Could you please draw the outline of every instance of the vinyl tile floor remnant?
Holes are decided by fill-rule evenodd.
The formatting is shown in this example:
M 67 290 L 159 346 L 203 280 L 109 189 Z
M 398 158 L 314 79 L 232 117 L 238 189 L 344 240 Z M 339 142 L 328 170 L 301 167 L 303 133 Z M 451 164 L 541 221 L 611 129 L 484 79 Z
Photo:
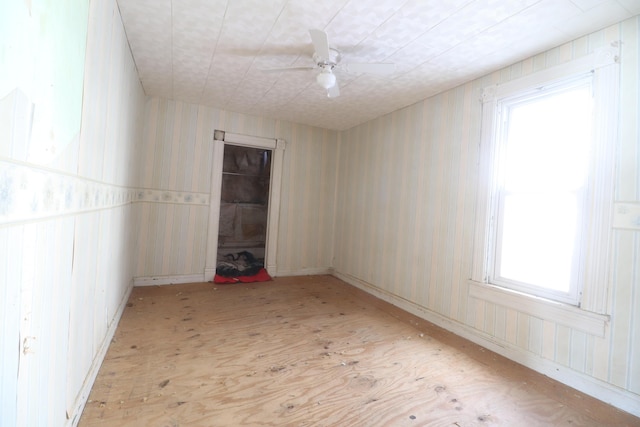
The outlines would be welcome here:
M 450 426 L 454 427 L 489 426 L 640 426 L 639 419 L 532 371 L 386 303 L 331 276 L 280 277 L 267 283 L 219 285 L 207 283 L 134 288 L 90 395 L 78 426 L 150 426 L 167 427 L 190 426 Z

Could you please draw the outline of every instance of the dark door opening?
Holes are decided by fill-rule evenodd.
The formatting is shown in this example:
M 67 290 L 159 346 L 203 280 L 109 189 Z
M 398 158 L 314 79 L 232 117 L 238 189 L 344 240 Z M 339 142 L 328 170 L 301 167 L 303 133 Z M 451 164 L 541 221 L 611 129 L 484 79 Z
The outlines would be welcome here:
M 216 273 L 224 276 L 247 275 L 254 274 L 264 267 L 271 167 L 271 150 L 226 144 L 224 150 L 221 194 Z

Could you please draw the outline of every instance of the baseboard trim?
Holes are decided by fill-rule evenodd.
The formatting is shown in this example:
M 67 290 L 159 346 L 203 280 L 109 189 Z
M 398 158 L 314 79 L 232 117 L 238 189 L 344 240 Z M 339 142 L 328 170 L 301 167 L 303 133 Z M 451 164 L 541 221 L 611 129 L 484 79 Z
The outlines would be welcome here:
M 200 283 L 205 282 L 205 274 L 193 274 L 189 275 L 183 275 L 161 276 L 135 277 L 134 280 L 134 287 L 149 286 L 166 285 L 190 283 Z
M 320 275 L 325 275 L 333 273 L 333 268 L 327 267 L 320 267 L 318 268 L 309 268 L 294 270 L 278 270 L 275 276 L 287 277 L 290 276 L 297 276 Z
M 640 417 L 640 396 L 634 394 L 613 385 L 573 370 L 525 351 L 506 342 L 498 341 L 493 337 L 461 323 L 447 318 L 429 310 L 415 303 L 381 289 L 369 283 L 348 274 L 332 271 L 332 275 L 378 298 L 447 330 L 470 341 L 546 376 L 624 411 Z
M 134 287 L 167 285 L 190 283 L 199 283 L 213 280 L 213 275 L 215 274 L 215 270 L 206 268 L 203 274 L 180 275 L 164 276 L 156 276 L 134 277 Z M 332 274 L 333 269 L 328 267 L 322 267 L 318 268 L 311 268 L 295 270 L 280 270 L 275 274 L 270 273 L 273 277 L 282 276 L 282 277 L 291 276 L 323 275 Z M 208 276 L 211 279 L 207 280 Z
M 133 286 L 130 285 L 124 296 L 120 302 L 116 311 L 108 327 L 107 332 L 94 358 L 88 373 L 71 409 L 67 414 L 67 418 L 65 426 L 70 427 L 76 427 L 78 424 L 94 383 L 107 352 L 125 308 L 130 296 Z
M 204 273 L 204 281 L 208 281 L 206 282 L 212 281 L 214 280 L 216 272 L 216 268 L 215 267 L 213 268 L 205 268 Z

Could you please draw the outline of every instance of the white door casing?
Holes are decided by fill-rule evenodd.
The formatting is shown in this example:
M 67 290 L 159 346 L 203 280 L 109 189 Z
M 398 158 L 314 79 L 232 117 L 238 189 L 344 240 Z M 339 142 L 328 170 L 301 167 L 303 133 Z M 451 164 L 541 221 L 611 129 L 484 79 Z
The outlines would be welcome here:
M 277 244 L 283 163 L 286 144 L 284 140 L 258 137 L 228 133 L 217 129 L 214 133 L 214 147 L 211 182 L 210 205 L 208 226 L 206 259 L 204 275 L 206 281 L 210 281 L 214 278 L 217 262 L 217 254 L 222 180 L 224 149 L 226 144 L 268 149 L 272 151 L 272 157 L 269 192 L 267 227 L 265 254 L 265 267 L 271 276 L 275 276 L 277 272 Z

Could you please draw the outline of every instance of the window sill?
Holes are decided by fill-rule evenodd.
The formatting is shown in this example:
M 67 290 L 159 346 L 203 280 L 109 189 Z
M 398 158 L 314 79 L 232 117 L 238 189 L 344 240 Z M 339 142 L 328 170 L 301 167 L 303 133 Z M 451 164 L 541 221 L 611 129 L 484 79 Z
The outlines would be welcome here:
M 550 321 L 578 330 L 582 331 L 594 336 L 604 337 L 606 328 L 610 318 L 609 316 L 590 312 L 571 305 L 556 302 L 528 295 L 487 284 L 469 280 L 469 291 L 471 297 L 516 310 L 541 319 Z

